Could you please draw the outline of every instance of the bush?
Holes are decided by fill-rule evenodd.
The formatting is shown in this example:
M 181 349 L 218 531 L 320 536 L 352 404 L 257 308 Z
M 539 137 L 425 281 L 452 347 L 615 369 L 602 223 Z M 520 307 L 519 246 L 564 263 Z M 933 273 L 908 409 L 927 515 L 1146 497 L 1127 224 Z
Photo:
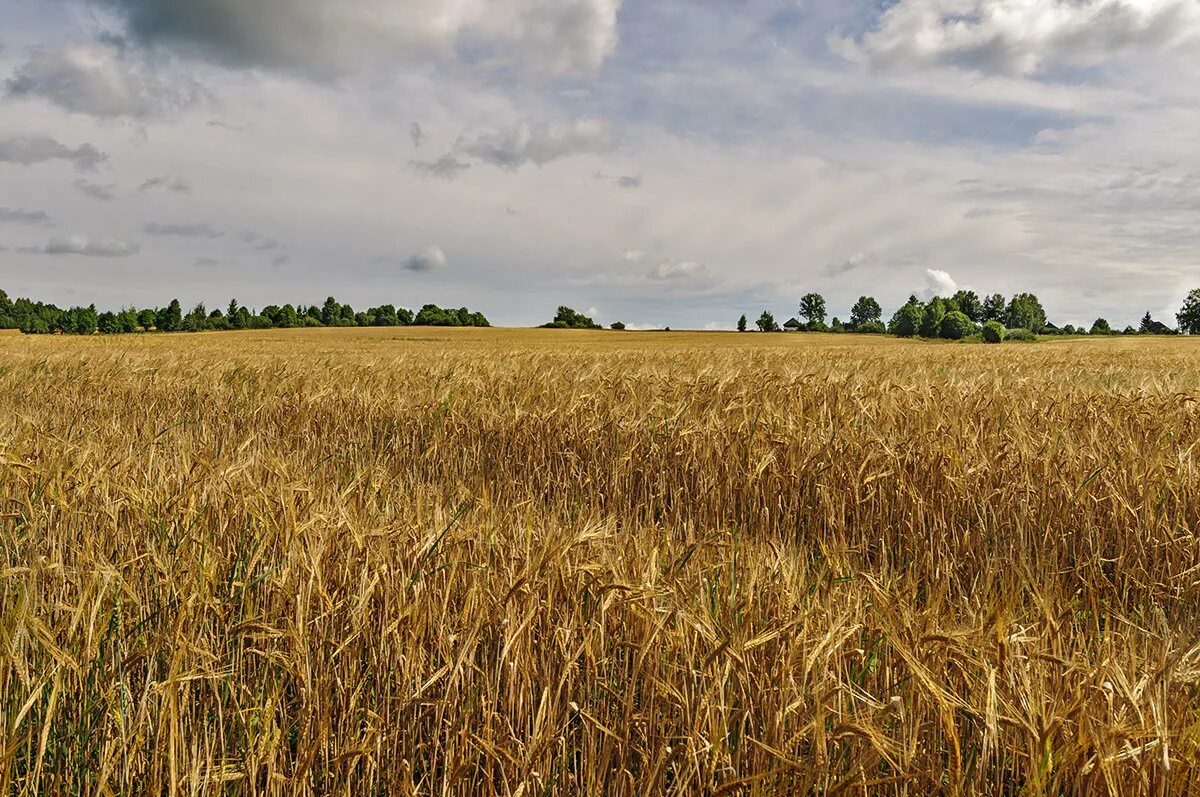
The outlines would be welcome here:
M 996 321 L 990 321 L 983 326 L 982 333 L 984 341 L 989 344 L 1000 344 L 1005 338 L 1005 329 L 1002 324 Z
M 852 330 L 856 333 L 863 334 L 886 334 L 886 328 L 881 321 L 869 321 L 858 325 Z
M 615 322 L 610 325 L 611 330 L 623 331 L 626 329 L 626 325 L 622 322 Z
M 1007 340 L 1017 342 L 1033 342 L 1037 340 L 1038 336 L 1030 330 L 1021 328 L 1011 329 L 1006 330 L 1004 338 Z
M 829 331 L 829 326 L 824 322 L 815 320 L 808 323 L 806 327 L 806 331 L 813 332 L 823 333 Z
M 955 311 L 946 315 L 942 321 L 939 332 L 941 338 L 952 340 L 960 340 L 975 332 L 975 325 L 963 312 Z

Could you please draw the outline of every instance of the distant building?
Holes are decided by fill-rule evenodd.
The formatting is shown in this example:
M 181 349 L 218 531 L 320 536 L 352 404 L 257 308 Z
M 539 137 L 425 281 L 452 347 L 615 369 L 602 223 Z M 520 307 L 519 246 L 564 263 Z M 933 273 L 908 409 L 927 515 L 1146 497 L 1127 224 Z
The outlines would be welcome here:
M 804 326 L 795 318 L 791 318 L 783 325 L 784 331 L 800 331 L 804 329 Z

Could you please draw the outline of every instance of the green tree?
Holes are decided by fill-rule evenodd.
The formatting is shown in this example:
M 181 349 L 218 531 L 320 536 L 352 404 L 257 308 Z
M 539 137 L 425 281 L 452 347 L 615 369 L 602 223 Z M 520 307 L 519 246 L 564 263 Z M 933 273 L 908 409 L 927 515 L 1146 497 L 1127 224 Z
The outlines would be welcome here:
M 117 319 L 118 327 L 121 333 L 132 333 L 136 332 L 139 325 L 139 320 L 137 312 L 133 308 L 128 308 L 117 313 Z
M 103 334 L 118 334 L 122 331 L 116 313 L 106 311 L 99 314 L 97 322 L 99 331 Z
M 942 323 L 948 313 L 944 300 L 939 297 L 934 297 L 925 305 L 924 314 L 920 329 L 920 336 L 927 338 L 935 338 L 940 336 Z
M 154 310 L 150 309 L 144 309 L 138 313 L 137 320 L 139 325 L 144 331 L 148 331 L 156 325 L 156 314 Z
M 341 316 L 340 313 L 341 307 L 334 297 L 330 296 L 325 301 L 321 310 L 320 319 L 325 326 L 336 326 Z
M 872 297 L 862 295 L 851 309 L 851 317 L 850 322 L 852 327 L 857 327 L 864 324 L 881 321 L 882 313 L 882 309 L 877 301 Z
M 983 318 L 983 304 L 979 297 L 974 291 L 966 290 L 960 290 L 951 298 L 957 310 L 965 315 L 974 323 L 979 323 Z
M 1089 335 L 1111 335 L 1113 332 L 1108 321 L 1103 318 L 1097 318 L 1091 327 Z
M 1040 332 L 1046 323 L 1046 313 L 1037 297 L 1030 293 L 1020 293 L 1011 299 L 1006 310 L 1006 317 L 1005 322 L 1009 329 L 1025 329 L 1035 332 Z
M 180 330 L 182 325 L 182 310 L 181 305 L 178 299 L 173 299 L 166 308 L 160 309 L 156 314 L 155 325 L 159 331 L 168 332 L 176 332 Z
M 205 304 L 201 303 L 195 306 L 184 318 L 181 325 L 181 330 L 189 332 L 198 332 L 208 330 L 208 316 Z
M 600 327 L 592 318 L 577 312 L 568 306 L 560 306 L 553 320 L 544 327 L 551 328 L 582 329 L 599 329 Z
M 619 331 L 623 331 L 626 329 L 626 325 L 622 322 L 617 322 L 611 323 L 610 328 L 613 330 Z
M 984 324 L 982 330 L 982 335 L 985 342 L 989 344 L 999 344 L 1005 339 L 1005 328 L 999 321 L 991 320 Z
M 913 337 L 919 333 L 924 319 L 925 309 L 920 302 L 911 300 L 895 312 L 889 324 L 889 332 L 893 335 L 900 337 Z
M 760 332 L 775 332 L 779 331 L 779 327 L 775 320 L 774 316 L 768 311 L 764 310 L 756 324 Z
M 1180 331 L 1190 335 L 1200 334 L 1200 289 L 1195 289 L 1189 293 L 1176 317 Z
M 799 314 L 806 319 L 811 329 L 813 325 L 824 326 L 825 320 L 827 316 L 826 311 L 826 302 L 822 295 L 815 293 L 809 293 L 801 298 L 799 308 Z
M 737 332 L 745 332 L 747 328 L 747 317 L 743 313 L 739 319 L 737 325 Z
M 985 322 L 990 321 L 996 321 L 1003 324 L 1006 319 L 1006 301 L 1003 295 L 997 293 L 987 296 L 981 303 L 981 320 Z

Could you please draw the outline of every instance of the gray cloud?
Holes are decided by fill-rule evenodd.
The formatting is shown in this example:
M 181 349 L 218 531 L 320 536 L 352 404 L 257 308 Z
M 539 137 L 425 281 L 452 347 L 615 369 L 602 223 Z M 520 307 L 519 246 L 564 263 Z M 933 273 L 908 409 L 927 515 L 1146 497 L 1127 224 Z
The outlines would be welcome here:
M 643 183 L 643 179 L 642 175 L 610 176 L 598 171 L 594 176 L 598 180 L 610 181 L 619 188 L 628 189 L 636 189 L 641 187 Z
M 201 268 L 208 268 L 221 266 L 222 262 L 219 260 L 211 257 L 198 257 L 194 262 L 194 267 Z
M 93 182 L 83 179 L 78 179 L 71 184 L 80 192 L 92 199 L 103 202 L 109 202 L 115 199 L 116 184 L 102 184 Z
M 417 272 L 429 272 L 443 268 L 447 263 L 446 255 L 440 247 L 432 245 L 404 260 L 404 268 Z
M 462 152 L 492 165 L 509 169 L 517 169 L 531 161 L 540 166 L 555 160 L 579 154 L 597 154 L 611 151 L 617 145 L 610 124 L 601 119 L 584 118 L 568 122 L 542 123 L 522 122 L 508 129 L 489 132 L 460 140 L 457 148 Z
M 43 136 L 18 136 L 0 140 L 0 163 L 10 163 L 25 166 L 29 166 L 55 160 L 62 160 L 72 163 L 77 171 L 86 172 L 95 171 L 98 166 L 107 160 L 107 156 L 88 143 L 75 148 L 68 147 L 49 137 Z
M 252 231 L 244 231 L 238 236 L 241 241 L 250 245 L 255 249 L 259 251 L 270 251 L 282 248 L 283 246 L 282 242 L 275 238 Z
M 68 238 L 56 238 L 49 241 L 40 252 L 49 255 L 62 255 L 67 254 L 94 257 L 126 257 L 137 253 L 140 249 L 136 244 L 132 244 L 116 239 L 93 239 L 83 236 L 76 235 Z
M 215 229 L 210 223 L 202 223 L 186 224 L 149 222 L 143 227 L 144 232 L 150 235 L 213 239 L 223 236 L 225 232 Z
M 410 124 L 410 138 L 414 147 L 419 149 L 423 141 L 424 135 L 421 127 L 418 122 L 415 121 Z
M 594 70 L 615 50 L 617 42 L 617 13 L 622 0 L 503 0 L 499 2 L 446 3 L 434 0 L 253 0 L 100 0 L 123 15 L 130 35 L 138 40 L 201 55 L 227 64 L 268 67 L 322 78 L 338 76 L 402 57 L 454 59 L 461 50 L 469 50 L 488 65 L 513 66 L 542 75 Z
M 191 102 L 194 96 L 168 88 L 155 78 L 135 71 L 128 62 L 123 49 L 107 44 L 72 45 L 38 50 L 6 84 L 10 95 L 40 97 L 69 111 L 101 117 L 133 116 L 142 117 Z
M 417 173 L 426 178 L 431 178 L 447 180 L 452 180 L 456 178 L 464 171 L 470 169 L 470 164 L 459 160 L 452 154 L 447 154 L 436 160 L 430 161 L 422 161 L 416 160 L 410 161 L 410 165 Z
M 840 262 L 830 264 L 825 268 L 824 273 L 829 276 L 836 276 L 843 275 L 873 264 L 876 259 L 873 254 L 865 252 L 858 252 L 845 260 Z
M 176 193 L 190 193 L 191 189 L 191 185 L 185 179 L 178 177 L 173 178 L 162 176 L 150 178 L 144 181 L 138 190 L 147 191 L 161 189 Z
M 876 27 L 857 41 L 834 39 L 834 48 L 853 58 L 866 61 L 880 69 L 949 64 L 982 71 L 1014 75 L 1030 75 L 1058 66 L 1093 66 L 1133 52 L 1157 52 L 1200 40 L 1200 6 L 1193 0 L 1162 0 L 1153 3 L 1140 0 L 1048 0 L 1014 3 L 1009 0 L 900 0 L 883 13 Z
M 0 223 L 11 223 L 46 226 L 51 223 L 50 217 L 43 211 L 31 211 L 20 209 L 12 209 L 5 207 L 0 207 Z

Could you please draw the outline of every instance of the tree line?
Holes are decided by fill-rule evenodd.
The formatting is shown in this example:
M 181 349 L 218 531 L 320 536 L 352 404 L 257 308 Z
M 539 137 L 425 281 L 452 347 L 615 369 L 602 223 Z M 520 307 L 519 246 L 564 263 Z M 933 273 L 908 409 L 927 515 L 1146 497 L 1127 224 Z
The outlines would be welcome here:
M 847 323 L 835 317 L 827 324 L 826 301 L 820 293 L 809 293 L 801 298 L 797 312 L 804 322 L 792 318 L 784 327 L 800 331 L 844 333 L 889 334 L 901 337 L 916 337 L 961 340 L 978 336 L 988 343 L 998 343 L 1004 340 L 1032 340 L 1038 335 L 1200 334 L 1200 288 L 1190 293 L 1176 317 L 1177 327 L 1173 328 L 1145 313 L 1138 328 L 1129 326 L 1118 332 L 1103 318 L 1097 318 L 1089 329 L 1068 324 L 1061 327 L 1051 323 L 1041 302 L 1034 293 L 1019 293 L 1007 299 L 999 293 L 980 297 L 975 291 L 961 290 L 949 297 L 936 296 L 924 301 L 913 295 L 884 324 L 882 306 L 872 297 L 862 295 L 854 305 Z M 771 312 L 764 310 L 755 323 L 760 332 L 776 332 L 782 329 Z M 737 323 L 738 332 L 748 330 L 748 318 L 742 314 Z
M 21 298 L 12 301 L 4 291 L 0 291 L 0 329 L 16 329 L 28 334 L 122 334 L 140 332 L 192 332 L 314 327 L 387 327 L 406 326 L 487 327 L 491 325 L 484 315 L 464 308 L 450 309 L 427 303 L 417 312 L 387 304 L 360 311 L 329 296 L 322 305 L 270 305 L 256 311 L 240 305 L 237 300 L 231 300 L 227 308 L 208 310 L 202 302 L 185 314 L 178 299 L 173 299 L 165 307 L 98 312 L 95 306 L 62 308 Z
M 567 306 L 560 306 L 553 320 L 540 327 L 546 329 L 573 329 L 596 330 L 604 328 L 590 317 Z M 610 325 L 610 329 L 621 331 L 626 329 L 626 325 L 622 322 L 615 322 Z

